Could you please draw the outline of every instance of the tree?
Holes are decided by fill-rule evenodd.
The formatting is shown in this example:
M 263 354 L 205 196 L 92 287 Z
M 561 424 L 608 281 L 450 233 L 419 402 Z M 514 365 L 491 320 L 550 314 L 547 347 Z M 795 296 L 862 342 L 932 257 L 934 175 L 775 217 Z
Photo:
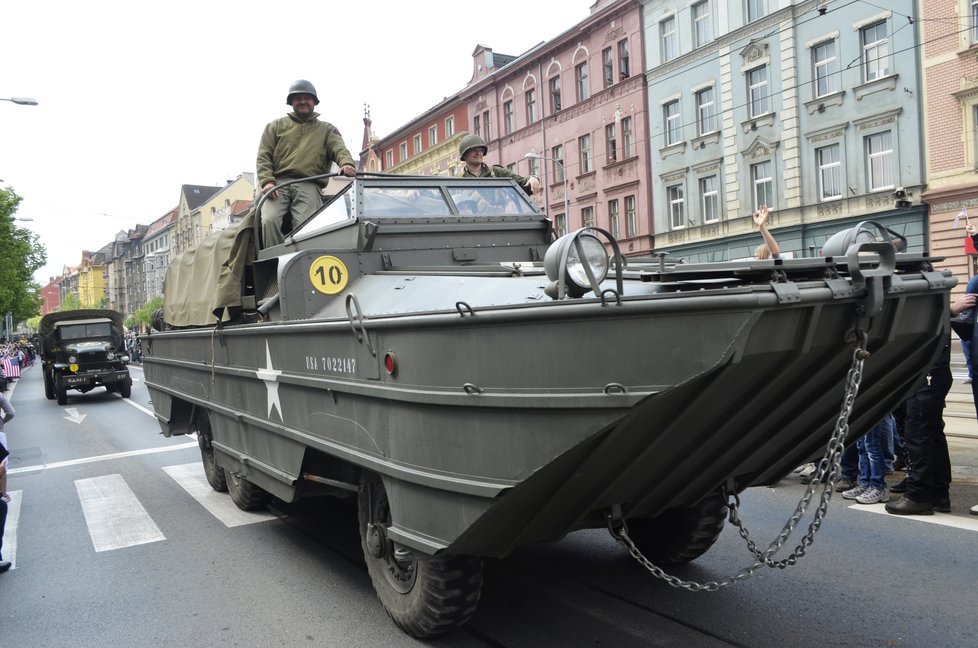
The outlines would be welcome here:
M 46 249 L 39 243 L 37 234 L 27 229 L 18 227 L 13 218 L 22 199 L 10 187 L 0 189 L 0 314 L 12 313 L 14 322 L 21 322 L 37 314 L 41 306 L 40 287 L 33 279 L 33 274 L 46 264 Z
M 79 297 L 73 293 L 66 293 L 60 306 L 57 310 L 63 312 L 68 311 L 79 310 L 83 308 Z
M 163 307 L 163 296 L 156 296 L 140 308 L 135 311 L 134 317 L 138 322 L 142 324 L 144 329 L 150 328 L 152 321 L 153 313 L 158 309 Z

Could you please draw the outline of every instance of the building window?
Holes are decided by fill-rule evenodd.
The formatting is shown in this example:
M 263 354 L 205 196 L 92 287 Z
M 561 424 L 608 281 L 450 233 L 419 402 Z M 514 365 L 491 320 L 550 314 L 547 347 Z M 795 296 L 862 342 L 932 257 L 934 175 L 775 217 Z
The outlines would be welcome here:
M 408 157 L 408 151 L 407 142 L 402 142 L 399 146 L 399 162 L 407 161 Z
M 616 199 L 608 201 L 609 227 L 609 231 L 613 238 L 617 239 L 620 234 L 620 224 L 619 201 Z
M 749 100 L 749 113 L 752 118 L 768 113 L 770 109 L 767 66 L 762 66 L 754 69 L 747 72 L 747 76 Z
M 526 107 L 527 123 L 530 124 L 535 123 L 537 119 L 536 109 L 535 90 L 531 88 L 527 90 L 525 95 Z
M 385 157 L 386 159 L 386 168 L 390 168 L 394 166 L 394 158 L 393 149 L 386 151 Z
M 590 136 L 588 133 L 587 135 L 581 136 L 578 141 L 579 146 L 580 168 L 580 173 L 583 174 L 588 173 L 592 170 L 591 147 Z
M 487 142 L 492 139 L 490 124 L 490 115 L 488 111 L 483 113 L 483 122 L 485 134 L 484 138 Z
M 428 142 L 429 148 L 435 146 L 437 143 L 437 127 L 433 125 L 428 128 Z
M 697 111 L 697 127 L 699 136 L 717 131 L 717 119 L 714 96 L 715 92 L 713 86 L 701 90 L 696 93 Z
M 503 106 L 504 124 L 505 134 L 511 134 L 514 130 L 514 114 L 513 101 L 511 100 L 505 102 Z
M 567 231 L 566 213 L 561 213 L 556 216 L 555 223 L 556 233 L 558 237 L 565 235 Z
M 679 229 L 684 228 L 686 223 L 684 213 L 684 193 L 682 185 L 674 185 L 667 188 L 667 193 L 669 204 L 669 210 L 672 229 Z
M 539 158 L 528 158 L 529 166 L 529 176 L 535 176 L 539 177 Z
M 814 69 L 815 91 L 815 96 L 820 97 L 835 92 L 839 89 L 839 68 L 836 51 L 836 40 L 830 40 L 815 46 L 812 50 L 812 56 Z
M 421 134 L 416 134 L 413 138 L 413 143 L 414 151 L 415 155 L 419 154 L 422 150 L 422 138 Z
M 860 32 L 861 37 L 864 77 L 864 81 L 868 82 L 880 78 L 889 74 L 888 63 L 889 58 L 887 28 L 885 20 L 864 28 Z
M 760 205 L 774 205 L 773 194 L 772 162 L 769 160 L 750 166 L 751 181 L 753 194 L 754 209 L 758 209 Z
M 869 183 L 869 189 L 873 191 L 894 187 L 892 167 L 893 154 L 892 134 L 889 130 L 865 137 L 866 146 L 867 168 Z
M 627 79 L 630 75 L 629 56 L 629 45 L 627 40 L 623 40 L 618 42 L 618 54 L 619 76 L 621 80 Z
M 662 62 L 666 62 L 675 58 L 679 55 L 679 48 L 677 24 L 675 16 L 671 16 L 660 21 L 659 26 Z
M 679 100 L 674 100 L 663 105 L 663 120 L 666 146 L 676 144 L 682 140 L 682 130 Z
M 482 136 L 481 127 L 481 117 L 477 115 L 473 117 L 473 131 L 474 135 L 481 137 Z
M 748 22 L 752 22 L 757 20 L 764 16 L 766 12 L 766 0 L 746 0 L 746 13 Z
M 704 223 L 709 223 L 719 221 L 718 179 L 716 175 L 712 175 L 700 179 L 699 183 L 702 217 Z
M 602 63 L 604 83 L 605 88 L 609 87 L 614 84 L 613 55 L 612 48 L 605 48 L 602 53 Z
M 971 0 L 970 5 L 970 20 L 971 42 L 974 43 L 978 43 L 978 0 Z
M 635 237 L 637 234 L 637 224 L 636 201 L 635 196 L 626 196 L 624 199 L 624 203 L 626 219 L 626 237 Z
M 575 67 L 575 74 L 577 89 L 577 98 L 579 102 L 586 101 L 589 97 L 589 85 L 587 63 L 586 61 Z
M 551 114 L 555 114 L 561 110 L 561 90 L 560 77 L 556 76 L 549 80 L 550 98 L 550 104 Z
M 819 172 L 818 178 L 819 184 L 819 198 L 822 201 L 842 198 L 841 181 L 841 170 L 840 147 L 836 144 L 816 149 L 816 155 Z
M 582 221 L 584 227 L 595 227 L 594 212 L 594 208 L 591 206 L 582 208 Z
M 445 129 L 446 137 L 452 137 L 455 133 L 454 120 L 454 116 L 448 117 L 445 121 Z
M 556 145 L 551 150 L 551 156 L 553 163 L 554 182 L 564 182 L 563 150 L 563 145 Z
M 632 117 L 626 117 L 621 120 L 622 128 L 622 150 L 623 158 L 627 159 L 633 156 L 634 144 L 634 137 L 632 127 Z
M 613 122 L 605 126 L 606 143 L 607 159 L 609 163 L 617 161 L 617 147 L 616 124 Z
M 691 12 L 693 24 L 694 47 L 701 47 L 707 44 L 713 40 L 710 7 L 709 0 L 704 0 L 691 6 Z

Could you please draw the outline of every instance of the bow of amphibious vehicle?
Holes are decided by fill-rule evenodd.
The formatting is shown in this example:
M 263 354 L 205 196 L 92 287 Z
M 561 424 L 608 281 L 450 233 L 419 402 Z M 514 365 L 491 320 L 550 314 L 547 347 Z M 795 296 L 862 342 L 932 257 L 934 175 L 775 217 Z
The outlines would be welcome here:
M 612 509 L 666 562 L 690 560 L 709 548 L 722 526 L 725 503 L 720 494 L 772 482 L 821 451 L 835 429 L 858 346 L 868 351 L 849 423 L 851 437 L 868 429 L 899 403 L 930 368 L 948 340 L 948 294 L 956 280 L 924 255 L 897 254 L 888 242 L 862 242 L 836 257 L 691 265 L 656 259 L 624 259 L 609 233 L 590 227 L 554 240 L 550 224 L 509 179 L 416 178 L 399 176 L 334 181 L 333 196 L 321 212 L 275 248 L 260 249 L 254 216 L 174 262 L 168 271 L 163 318 L 144 342 L 146 382 L 164 435 L 197 432 L 207 479 L 244 509 L 264 506 L 272 496 L 288 501 L 315 494 L 357 497 L 364 550 L 375 588 L 390 613 L 418 591 L 437 590 L 441 568 L 471 573 L 471 556 L 504 556 L 527 543 L 554 540 L 576 529 L 603 525 Z M 417 619 L 390 614 L 400 626 L 419 637 L 435 634 L 415 625 Z

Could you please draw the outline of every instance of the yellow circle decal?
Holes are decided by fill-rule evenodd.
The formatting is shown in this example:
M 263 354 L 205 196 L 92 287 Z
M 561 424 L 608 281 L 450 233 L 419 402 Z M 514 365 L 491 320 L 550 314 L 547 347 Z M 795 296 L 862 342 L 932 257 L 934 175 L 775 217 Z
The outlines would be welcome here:
M 333 295 L 342 291 L 347 284 L 348 280 L 347 268 L 341 260 L 333 256 L 321 256 L 314 260 L 309 269 L 309 278 L 315 290 L 324 294 Z

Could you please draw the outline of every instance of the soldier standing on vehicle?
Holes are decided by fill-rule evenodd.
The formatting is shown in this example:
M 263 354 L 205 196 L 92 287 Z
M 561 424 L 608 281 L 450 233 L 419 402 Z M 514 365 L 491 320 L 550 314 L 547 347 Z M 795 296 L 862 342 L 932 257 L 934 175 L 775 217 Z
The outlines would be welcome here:
M 319 120 L 314 107 L 320 103 L 314 86 L 307 80 L 296 80 L 290 87 L 286 103 L 292 107 L 292 112 L 267 124 L 262 135 L 257 157 L 258 180 L 263 194 L 271 192 L 262 206 L 261 215 L 263 248 L 279 244 L 285 239 L 281 229 L 286 214 L 291 214 L 293 229 L 310 217 L 323 203 L 321 188 L 325 186 L 326 180 L 295 183 L 277 191 L 272 191 L 277 184 L 290 180 L 329 173 L 334 162 L 340 167 L 340 172 L 351 177 L 356 174 L 355 161 L 343 142 L 340 132 L 331 124 Z
M 540 180 L 535 176 L 523 177 L 499 165 L 489 165 L 484 162 L 484 157 L 488 150 L 484 140 L 477 135 L 468 135 L 462 138 L 459 148 L 460 159 L 464 164 L 462 177 L 501 177 L 514 179 L 526 193 L 530 195 L 539 193 L 541 189 Z

